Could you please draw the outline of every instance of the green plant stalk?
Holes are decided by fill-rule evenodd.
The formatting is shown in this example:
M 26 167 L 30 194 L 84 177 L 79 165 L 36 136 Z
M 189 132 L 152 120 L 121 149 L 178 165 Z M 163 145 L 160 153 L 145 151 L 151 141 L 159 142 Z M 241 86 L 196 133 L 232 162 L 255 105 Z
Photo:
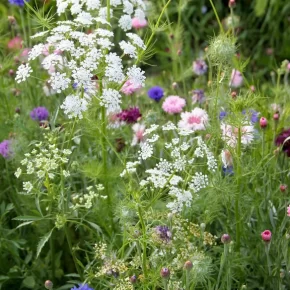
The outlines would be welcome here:
M 50 249 L 51 265 L 52 277 L 52 281 L 55 281 L 55 252 L 54 245 L 52 237 L 53 233 L 52 234 L 50 238 L 49 245 L 50 243 Z M 52 223 L 52 227 L 54 226 Z
M 30 45 L 29 44 L 28 39 L 26 31 L 24 18 L 23 14 L 23 10 L 21 7 L 19 10 L 21 21 L 21 26 L 23 31 L 25 43 L 26 46 Z
M 142 229 L 143 241 L 143 247 L 142 264 L 143 274 L 146 279 L 147 277 L 147 254 L 146 247 L 147 249 L 147 244 L 144 238 L 146 237 L 146 228 L 142 214 L 142 211 L 140 206 L 138 204 L 138 213 Z
M 228 244 L 224 244 L 224 252 L 221 257 L 220 267 L 217 281 L 216 285 L 215 290 L 218 290 L 219 288 L 220 281 L 223 270 L 225 265 L 226 265 L 228 256 L 228 252 L 229 248 L 228 250 L 229 245 Z
M 186 270 L 186 290 L 190 290 L 190 270 Z
M 163 280 L 164 290 L 168 290 L 168 279 L 163 278 Z
M 239 206 L 239 202 L 241 190 L 241 145 L 241 127 L 239 127 L 238 132 L 237 152 L 237 173 L 238 191 L 235 198 L 235 210 L 236 230 L 236 246 L 238 251 L 240 251 L 240 234 L 241 236 L 240 229 L 240 225 Z
M 212 0 L 209 0 L 213 9 L 215 15 L 219 25 L 221 31 L 224 35 L 224 30 L 219 17 L 214 4 L 213 4 Z
M 65 234 L 69 247 L 71 255 L 73 259 L 75 266 L 76 269 L 78 274 L 79 274 L 81 280 L 83 280 L 83 277 L 82 272 L 79 265 L 76 257 L 73 251 L 71 239 L 68 229 L 67 225 L 65 224 L 64 226 Z
M 265 242 L 265 251 L 267 259 L 267 265 L 269 277 L 271 276 L 271 267 L 269 254 L 270 246 L 270 241 L 269 243 Z

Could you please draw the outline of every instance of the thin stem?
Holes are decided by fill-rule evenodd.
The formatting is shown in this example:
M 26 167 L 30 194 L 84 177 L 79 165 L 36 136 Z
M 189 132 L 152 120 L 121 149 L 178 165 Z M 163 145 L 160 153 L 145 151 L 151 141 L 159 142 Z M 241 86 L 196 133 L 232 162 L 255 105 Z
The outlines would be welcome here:
M 138 206 L 138 213 L 142 228 L 143 243 L 143 247 L 142 264 L 143 272 L 145 279 L 147 276 L 147 254 L 146 252 L 147 244 L 145 239 L 146 235 L 146 227 L 143 218 L 141 208 L 142 207 Z
M 215 15 L 219 25 L 221 32 L 224 33 L 224 30 L 219 17 L 216 9 L 214 4 L 213 4 L 212 0 L 209 0 L 213 9 Z
M 73 262 L 74 260 L 75 267 L 79 275 L 81 280 L 83 280 L 82 277 L 83 277 L 82 272 L 79 265 L 76 257 L 73 251 L 72 244 L 70 236 L 67 225 L 64 225 L 65 233 L 66 237 L 69 247 L 71 255 L 73 258 Z
M 52 238 L 53 232 L 52 235 L 51 235 L 49 243 L 50 243 L 50 249 L 51 265 L 52 277 L 52 281 L 55 281 L 55 253 L 53 240 Z M 52 227 L 54 226 L 52 223 Z
M 21 8 L 19 9 L 20 11 L 21 24 L 24 36 L 25 44 L 27 47 L 28 45 L 28 40 L 26 31 L 24 18 L 23 14 L 23 10 Z

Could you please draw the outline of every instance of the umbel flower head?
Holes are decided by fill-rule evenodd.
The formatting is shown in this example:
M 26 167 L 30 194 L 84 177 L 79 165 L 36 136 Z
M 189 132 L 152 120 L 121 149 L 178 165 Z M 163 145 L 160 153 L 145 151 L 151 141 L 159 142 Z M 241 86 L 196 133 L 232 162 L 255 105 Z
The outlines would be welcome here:
M 233 37 L 227 36 L 223 34 L 221 34 L 211 40 L 207 53 L 208 53 L 208 56 L 213 64 L 214 65 L 218 66 L 219 65 L 227 65 L 231 64 L 232 60 L 235 55 L 236 51 L 235 39 Z

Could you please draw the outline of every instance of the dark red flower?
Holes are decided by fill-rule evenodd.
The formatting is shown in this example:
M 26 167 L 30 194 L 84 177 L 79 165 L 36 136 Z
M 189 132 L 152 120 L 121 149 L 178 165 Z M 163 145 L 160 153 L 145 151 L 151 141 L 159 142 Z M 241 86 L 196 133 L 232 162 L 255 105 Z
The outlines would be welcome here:
M 290 156 L 290 129 L 285 129 L 287 130 L 282 131 L 277 137 L 275 141 L 276 146 L 282 146 L 282 149 L 289 158 Z
M 135 123 L 137 122 L 140 117 L 141 119 L 142 113 L 141 115 L 139 108 L 137 107 L 133 107 L 135 108 L 130 108 L 122 111 L 122 112 L 117 115 L 120 120 L 123 121 L 124 121 L 129 124 Z

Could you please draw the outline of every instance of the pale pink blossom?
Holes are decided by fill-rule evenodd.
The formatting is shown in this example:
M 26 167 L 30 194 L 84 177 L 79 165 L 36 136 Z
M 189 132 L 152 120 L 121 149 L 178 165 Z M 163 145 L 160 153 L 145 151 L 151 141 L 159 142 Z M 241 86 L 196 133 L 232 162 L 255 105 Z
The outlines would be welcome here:
M 233 166 L 233 159 L 231 153 L 228 149 L 224 149 L 221 154 L 222 162 L 225 168 Z
M 194 131 L 201 130 L 205 130 L 208 123 L 208 115 L 206 111 L 200 108 L 194 108 L 191 112 L 187 112 L 181 113 L 181 119 L 178 124 L 179 128 L 186 130 L 190 130 Z
M 238 88 L 242 86 L 243 84 L 243 77 L 240 71 L 234 69 L 232 70 L 231 79 L 229 85 L 230 87 L 234 88 Z
M 18 50 L 22 48 L 22 43 L 23 41 L 21 37 L 19 36 L 17 36 L 13 38 L 9 41 L 7 47 L 8 45 L 8 49 L 13 50 Z
M 137 91 L 141 89 L 142 86 L 140 85 L 137 86 L 134 84 L 129 80 L 127 80 L 124 84 L 122 88 L 121 87 L 121 92 L 122 92 L 126 95 L 131 95 Z
M 186 104 L 186 103 L 185 99 L 181 98 L 178 96 L 168 96 L 164 101 L 162 105 L 162 109 L 166 112 L 170 114 L 177 114 L 182 112 L 183 108 Z
M 147 22 L 146 19 L 140 19 L 136 17 L 132 19 L 132 27 L 136 29 L 138 29 L 143 28 L 147 26 Z
M 133 139 L 131 145 L 134 146 L 138 144 L 143 143 L 145 139 L 144 133 L 146 128 L 145 125 L 138 123 L 137 123 L 132 126 L 132 127 L 134 134 Z
M 290 217 L 290 204 L 287 208 L 287 216 Z
M 239 128 L 223 123 L 221 125 L 222 135 L 222 139 L 226 142 L 228 146 L 233 147 L 235 147 L 237 144 L 239 136 Z M 241 143 L 244 145 L 249 145 L 254 139 L 254 126 L 245 124 L 247 125 L 245 125 L 240 127 L 241 135 Z

